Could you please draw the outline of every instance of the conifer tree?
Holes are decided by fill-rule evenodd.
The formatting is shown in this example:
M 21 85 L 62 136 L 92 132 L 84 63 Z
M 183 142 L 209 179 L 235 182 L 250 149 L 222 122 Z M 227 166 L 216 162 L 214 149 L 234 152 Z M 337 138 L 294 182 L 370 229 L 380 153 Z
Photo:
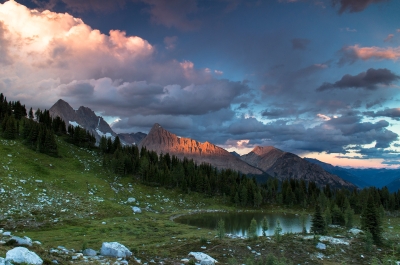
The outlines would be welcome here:
M 362 230 L 367 231 L 369 231 L 372 235 L 373 240 L 376 244 L 380 244 L 382 241 L 382 234 L 381 219 L 378 211 L 376 206 L 374 202 L 374 198 L 372 194 L 369 194 L 365 209 L 363 211 L 361 216 L 362 218 L 361 222 L 361 226 Z
M 319 204 L 317 204 L 315 210 L 315 212 L 313 216 L 312 221 L 311 231 L 316 234 L 322 234 L 322 235 L 326 233 L 326 225 L 323 217 L 321 213 L 321 209 Z
M 225 223 L 223 219 L 220 219 L 217 224 L 217 235 L 219 239 L 223 239 L 225 235 Z
M 251 239 L 257 239 L 257 221 L 253 218 L 251 221 L 250 226 L 248 232 L 248 237 Z

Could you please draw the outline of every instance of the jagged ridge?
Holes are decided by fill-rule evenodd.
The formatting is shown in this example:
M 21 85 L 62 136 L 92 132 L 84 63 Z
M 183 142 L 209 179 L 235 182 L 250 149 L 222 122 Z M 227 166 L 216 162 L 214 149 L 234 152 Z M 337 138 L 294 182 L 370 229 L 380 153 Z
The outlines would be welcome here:
M 189 138 L 179 137 L 176 135 L 169 132 L 156 123 L 152 128 L 149 133 L 142 141 L 139 145 L 139 149 L 144 145 L 148 150 L 152 150 L 158 153 L 168 153 L 176 156 L 181 159 L 185 157 L 193 160 L 198 163 L 202 163 L 203 162 L 208 163 L 220 169 L 231 169 L 239 171 L 246 174 L 262 174 L 262 171 L 250 165 L 226 151 L 226 150 L 208 142 L 202 143 Z

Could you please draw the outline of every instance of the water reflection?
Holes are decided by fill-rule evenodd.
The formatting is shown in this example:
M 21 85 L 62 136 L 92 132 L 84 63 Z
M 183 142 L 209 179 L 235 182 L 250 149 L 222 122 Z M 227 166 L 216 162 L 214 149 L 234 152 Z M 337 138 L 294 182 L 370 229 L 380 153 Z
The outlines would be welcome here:
M 246 236 L 252 219 L 254 218 L 257 222 L 258 226 L 257 231 L 258 235 L 262 236 L 262 220 L 265 216 L 268 221 L 268 229 L 265 233 L 269 236 L 274 234 L 274 230 L 276 226 L 277 220 L 279 220 L 283 233 L 298 233 L 302 232 L 302 224 L 300 216 L 292 214 L 277 213 L 245 212 L 238 212 L 226 213 L 217 212 L 213 213 L 202 213 L 182 216 L 175 219 L 176 222 L 202 228 L 215 229 L 219 220 L 222 219 L 225 223 L 225 232 L 239 236 Z M 307 230 L 310 231 L 311 221 L 311 217 L 307 215 L 305 217 L 305 225 Z

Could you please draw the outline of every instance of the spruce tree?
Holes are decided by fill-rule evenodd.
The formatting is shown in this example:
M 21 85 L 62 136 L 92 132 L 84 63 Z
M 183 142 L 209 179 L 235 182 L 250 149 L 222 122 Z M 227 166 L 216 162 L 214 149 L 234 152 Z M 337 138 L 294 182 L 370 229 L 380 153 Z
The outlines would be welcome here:
M 381 219 L 379 213 L 375 204 L 374 201 L 373 195 L 370 193 L 367 201 L 366 206 L 363 211 L 361 216 L 362 218 L 361 222 L 362 226 L 361 225 L 362 230 L 370 232 L 374 241 L 376 244 L 380 244 L 382 241 L 382 234 Z
M 225 235 L 225 223 L 223 219 L 222 218 L 218 221 L 217 226 L 217 235 L 219 239 L 223 239 Z
M 257 234 L 257 221 L 253 218 L 251 221 L 250 226 L 248 232 L 248 237 L 251 239 L 257 239 L 258 235 Z
M 326 226 L 325 221 L 321 213 L 321 209 L 319 204 L 317 204 L 316 207 L 315 212 L 313 216 L 312 221 L 311 231 L 316 234 L 322 234 L 322 235 L 326 233 Z

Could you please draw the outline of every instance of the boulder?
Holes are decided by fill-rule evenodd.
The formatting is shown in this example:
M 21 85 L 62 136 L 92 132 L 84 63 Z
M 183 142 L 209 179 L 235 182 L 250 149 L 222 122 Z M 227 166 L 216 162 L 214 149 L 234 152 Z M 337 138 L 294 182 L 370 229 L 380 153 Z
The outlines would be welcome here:
M 363 231 L 359 229 L 353 228 L 352 228 L 347 232 L 354 234 L 355 235 L 359 235 L 357 234 L 363 233 Z
M 43 260 L 35 253 L 28 250 L 27 248 L 23 247 L 17 247 L 8 251 L 6 254 L 6 259 L 8 259 L 16 263 L 23 263 L 35 265 L 39 265 L 43 264 Z
M 83 255 L 86 256 L 96 256 L 97 254 L 98 253 L 94 250 L 92 249 L 86 249 L 83 251 Z
M 135 198 L 131 197 L 129 198 L 128 198 L 127 202 L 129 203 L 133 203 L 137 200 Z
M 5 232 L 3 232 L 3 236 L 11 236 L 11 232 L 7 231 Z
M 324 250 L 326 249 L 326 245 L 324 244 L 319 242 L 316 246 L 317 249 Z
M 141 213 L 142 212 L 140 208 L 136 206 L 133 206 L 132 209 L 134 213 Z
M 14 239 L 17 243 L 19 245 L 23 245 L 32 246 L 32 240 L 28 237 L 24 236 L 26 237 L 22 238 L 17 236 L 12 236 L 13 237 L 10 239 Z
M 110 256 L 114 257 L 123 258 L 130 257 L 132 254 L 125 246 L 117 242 L 103 242 L 100 252 L 101 255 L 106 256 Z
M 193 256 L 196 260 L 200 261 L 200 264 L 204 264 L 208 265 L 210 264 L 214 264 L 218 261 L 216 260 L 210 256 L 204 253 L 200 252 L 191 252 L 190 251 L 189 256 Z

